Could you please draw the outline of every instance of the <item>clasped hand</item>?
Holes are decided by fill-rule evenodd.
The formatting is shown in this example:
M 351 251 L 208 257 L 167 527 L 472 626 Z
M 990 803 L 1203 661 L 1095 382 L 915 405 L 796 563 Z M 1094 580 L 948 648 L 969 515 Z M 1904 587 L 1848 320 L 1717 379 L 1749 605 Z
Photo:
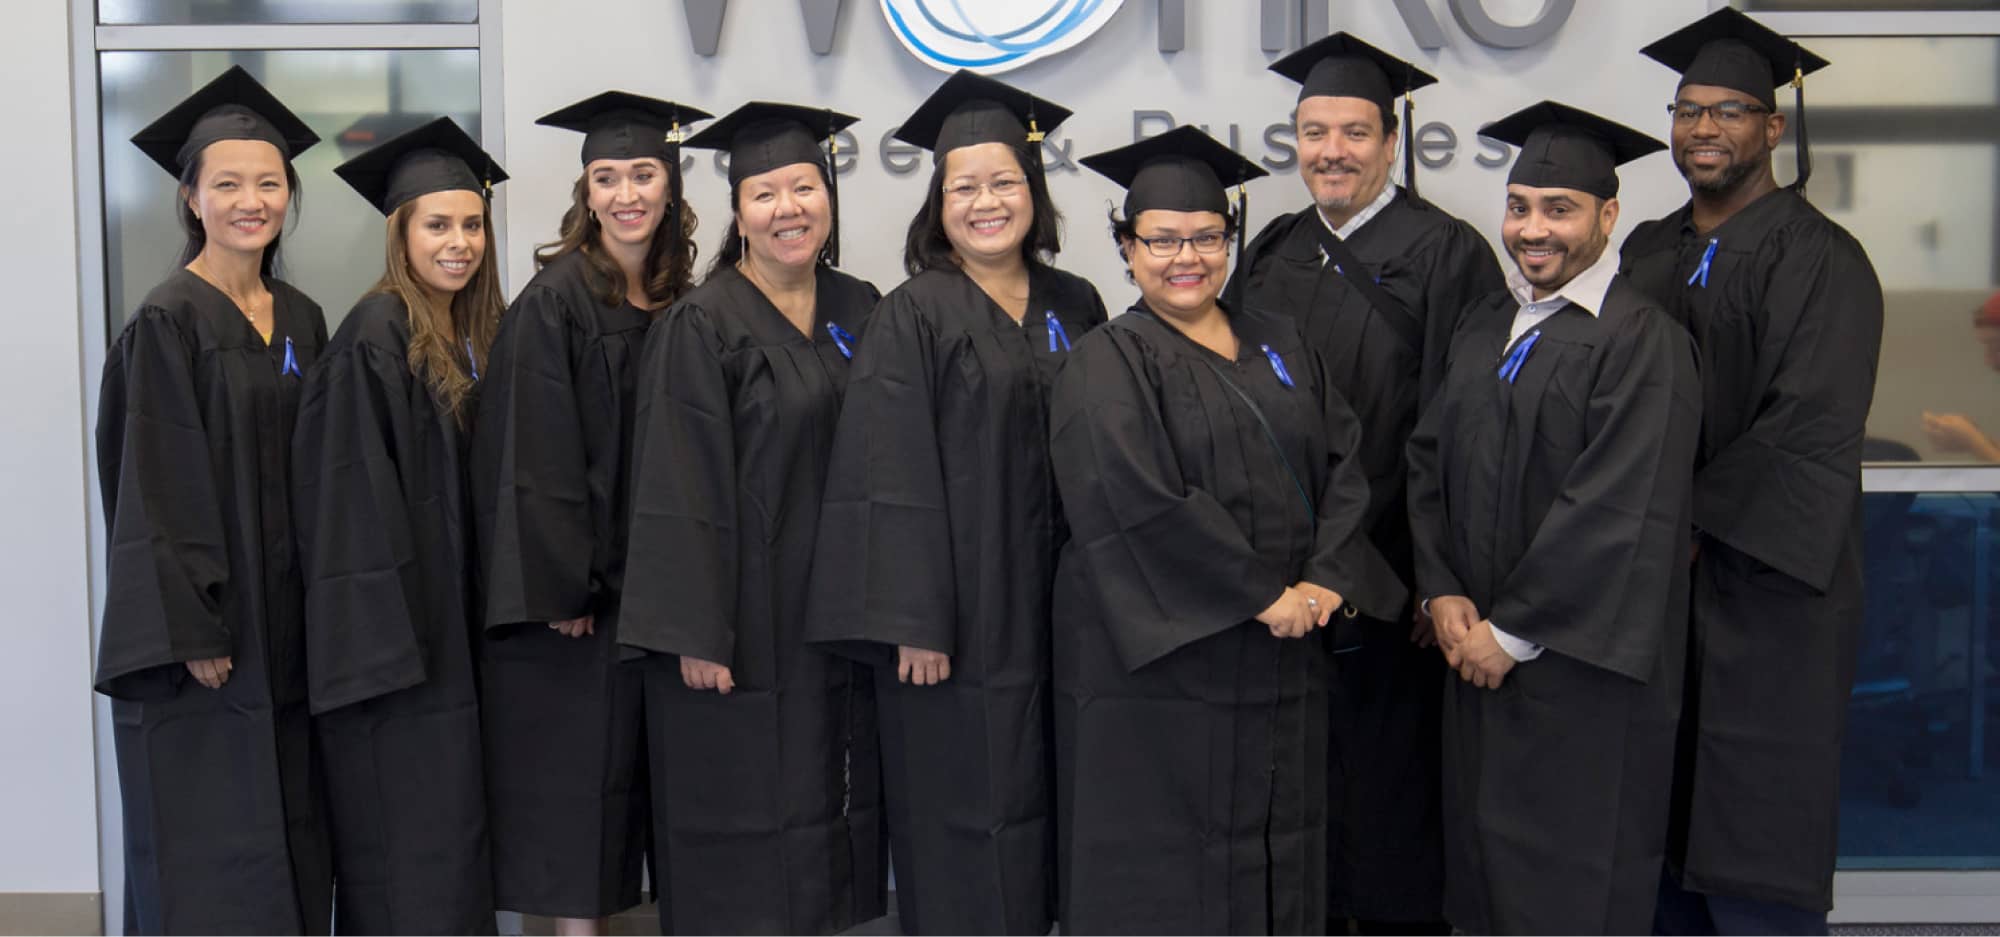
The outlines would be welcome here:
M 1491 621 L 1481 618 L 1473 603 L 1465 596 L 1438 596 L 1429 600 L 1429 611 L 1438 645 L 1445 655 L 1447 663 L 1463 680 L 1483 689 L 1497 689 L 1516 663 L 1493 635 Z
M 1278 599 L 1256 616 L 1256 620 L 1269 626 L 1272 635 L 1281 638 L 1302 638 L 1316 628 L 1324 627 L 1344 604 L 1343 596 L 1329 589 L 1309 582 L 1302 581 L 1285 589 Z

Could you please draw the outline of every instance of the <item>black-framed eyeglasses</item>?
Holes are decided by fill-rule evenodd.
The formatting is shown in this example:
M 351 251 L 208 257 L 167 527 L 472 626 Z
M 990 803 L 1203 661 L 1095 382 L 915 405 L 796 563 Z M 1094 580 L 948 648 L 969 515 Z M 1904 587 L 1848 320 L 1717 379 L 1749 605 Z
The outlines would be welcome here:
M 1187 237 L 1158 236 L 1154 237 L 1138 237 L 1137 240 L 1144 244 L 1151 255 L 1160 258 L 1169 258 L 1178 255 L 1183 244 L 1191 245 L 1197 253 L 1212 254 L 1222 251 L 1228 243 L 1229 237 L 1223 232 L 1205 232 Z
M 945 187 L 943 191 L 948 198 L 960 202 L 970 202 L 976 199 L 982 190 L 988 191 L 996 198 L 1006 200 L 1026 190 L 1026 178 L 1003 177 L 985 182 L 962 181 L 956 184 Z
M 1676 123 L 1690 124 L 1697 123 L 1705 113 L 1711 116 L 1718 125 L 1728 127 L 1739 126 L 1753 115 L 1762 115 L 1770 113 L 1770 109 L 1758 104 L 1735 101 L 1726 101 L 1715 104 L 1705 105 L 1677 100 L 1666 107 Z

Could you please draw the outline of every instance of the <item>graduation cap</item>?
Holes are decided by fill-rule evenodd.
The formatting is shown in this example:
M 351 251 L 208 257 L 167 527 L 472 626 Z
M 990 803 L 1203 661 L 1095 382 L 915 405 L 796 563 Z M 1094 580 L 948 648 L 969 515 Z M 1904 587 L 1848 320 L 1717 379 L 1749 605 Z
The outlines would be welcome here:
M 580 160 L 585 164 L 601 159 L 620 159 L 657 158 L 678 165 L 678 146 L 681 141 L 683 124 L 713 117 L 707 112 L 674 102 L 617 91 L 607 91 L 549 113 L 536 120 L 536 124 L 585 133 Z
M 489 198 L 492 185 L 506 180 L 509 176 L 450 117 L 439 117 L 376 146 L 338 166 L 333 172 L 386 215 L 420 196 L 443 191 L 467 190 Z
M 1183 125 L 1168 132 L 1118 148 L 1084 157 L 1079 162 L 1127 189 L 1122 212 L 1128 220 L 1147 210 L 1210 211 L 1227 215 L 1229 208 L 1226 186 L 1238 186 L 1237 210 L 1239 230 L 1237 263 L 1240 269 L 1245 238 L 1240 233 L 1247 224 L 1247 197 L 1242 184 L 1269 173 L 1193 125 Z
M 1615 198 L 1619 188 L 1617 166 L 1665 148 L 1666 144 L 1637 130 L 1568 105 L 1544 100 L 1482 127 L 1479 134 L 1521 148 L 1506 182 L 1538 188 L 1563 188 L 1579 190 L 1604 199 Z
M 208 145 L 225 140 L 259 140 L 272 144 L 288 162 L 319 141 L 319 136 L 240 66 L 232 66 L 132 137 L 131 142 L 178 180 L 194 157 Z
M 834 136 L 859 118 L 827 109 L 780 103 L 753 101 L 736 108 L 686 141 L 687 147 L 729 151 L 728 179 L 733 187 L 743 179 L 789 165 L 808 162 L 820 167 L 826 181 L 832 213 L 832 230 L 825 248 L 829 265 L 838 265 L 839 211 L 837 189 L 837 144 Z M 820 140 L 830 141 L 827 149 L 822 151 Z
M 1641 53 L 1682 74 L 1677 90 L 1694 84 L 1723 87 L 1749 94 L 1773 112 L 1777 109 L 1775 88 L 1788 83 L 1794 88 L 1798 176 L 1794 187 L 1802 191 L 1811 172 L 1803 95 L 1804 78 L 1831 63 L 1738 10 L 1724 7 L 1643 48 Z
M 1436 78 L 1407 61 L 1380 50 L 1343 30 L 1315 41 L 1269 65 L 1269 69 L 1301 85 L 1298 101 L 1317 96 L 1350 97 L 1374 102 L 1385 116 L 1391 112 L 1396 96 L 1402 96 L 1402 143 L 1405 184 L 1412 194 L 1416 193 L 1414 148 L 1408 136 L 1414 132 L 1411 93 L 1437 82 Z
M 962 68 L 947 78 L 896 130 L 894 138 L 931 151 L 934 163 L 941 161 L 949 150 L 990 142 L 1015 144 L 1037 143 L 1072 115 L 1070 110 L 995 79 Z

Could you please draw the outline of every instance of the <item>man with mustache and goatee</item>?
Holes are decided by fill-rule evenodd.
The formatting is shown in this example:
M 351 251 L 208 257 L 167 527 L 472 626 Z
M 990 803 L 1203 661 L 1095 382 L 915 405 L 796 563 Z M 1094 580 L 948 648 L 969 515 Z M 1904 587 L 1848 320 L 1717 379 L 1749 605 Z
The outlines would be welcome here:
M 1363 425 L 1361 457 L 1370 485 L 1369 537 L 1406 582 L 1413 572 L 1407 509 L 1404 445 L 1441 376 L 1443 352 L 1461 312 L 1504 284 L 1493 250 L 1473 227 L 1416 196 L 1411 149 L 1404 146 L 1404 187 L 1390 182 L 1399 142 L 1415 128 L 1399 126 L 1394 100 L 1401 93 L 1407 125 L 1409 94 L 1437 79 L 1343 31 L 1311 44 L 1273 64 L 1270 69 L 1301 84 L 1294 120 L 1300 172 L 1314 204 L 1270 222 L 1251 242 L 1224 298 L 1232 308 L 1255 308 L 1292 316 Z M 1328 888 L 1331 932 L 1344 933 L 1351 918 L 1367 933 L 1440 933 L 1443 862 L 1439 815 L 1439 720 L 1444 669 L 1431 645 L 1432 628 L 1407 608 L 1388 619 L 1343 619 L 1330 633 L 1336 671 L 1331 690 Z
M 1478 934 L 1633 934 L 1650 930 L 1662 863 L 1685 647 L 1689 494 L 1700 419 L 1700 395 L 1693 342 L 1666 310 L 1616 273 L 1617 258 L 1607 247 L 1619 213 L 1617 167 L 1665 146 L 1615 122 L 1546 101 L 1482 129 L 1482 135 L 1521 147 L 1508 178 L 1501 239 L 1518 268 L 1503 289 L 1466 311 L 1447 354 L 1447 377 L 1409 443 L 1412 525 L 1417 547 L 1417 581 L 1456 679 L 1449 682 L 1444 723 L 1446 870 L 1445 915 L 1460 932 Z
M 1841 745 L 1862 616 L 1860 449 L 1873 391 L 1883 319 L 1881 286 L 1860 244 L 1803 198 L 1810 162 L 1799 113 L 1798 185 L 1781 189 L 1773 176 L 1772 155 L 1788 126 L 1772 91 L 1828 63 L 1735 10 L 1722 9 L 1643 50 L 1682 75 L 1671 110 L 1673 157 L 1689 184 L 1692 200 L 1677 213 L 1639 227 L 1623 247 L 1623 271 L 1688 326 L 1701 353 L 1705 415 L 1693 496 L 1694 552 L 1689 680 L 1676 773 L 1674 823 L 1658 926 L 1661 933 L 1825 933 L 1836 853 Z

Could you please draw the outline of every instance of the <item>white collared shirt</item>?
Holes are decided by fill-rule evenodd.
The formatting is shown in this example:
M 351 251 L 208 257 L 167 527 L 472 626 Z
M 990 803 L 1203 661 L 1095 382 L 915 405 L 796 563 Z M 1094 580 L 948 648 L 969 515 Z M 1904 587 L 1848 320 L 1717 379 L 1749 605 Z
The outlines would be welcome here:
M 1556 313 L 1572 305 L 1594 317 L 1598 316 L 1618 267 L 1618 255 L 1607 247 L 1604 254 L 1591 266 L 1546 297 L 1535 300 L 1532 287 L 1516 268 L 1507 273 L 1507 287 L 1519 306 L 1510 331 L 1508 346 L 1512 346 L 1531 330 Z M 1496 640 L 1505 652 L 1518 663 L 1536 659 L 1543 650 L 1542 646 L 1505 632 L 1498 623 L 1488 621 Z
M 1337 237 L 1344 241 L 1349 238 L 1364 225 L 1375 217 L 1393 201 L 1398 190 L 1394 183 L 1385 183 L 1379 195 L 1340 226 L 1333 225 L 1324 212 L 1315 206 L 1315 210 L 1323 224 Z

